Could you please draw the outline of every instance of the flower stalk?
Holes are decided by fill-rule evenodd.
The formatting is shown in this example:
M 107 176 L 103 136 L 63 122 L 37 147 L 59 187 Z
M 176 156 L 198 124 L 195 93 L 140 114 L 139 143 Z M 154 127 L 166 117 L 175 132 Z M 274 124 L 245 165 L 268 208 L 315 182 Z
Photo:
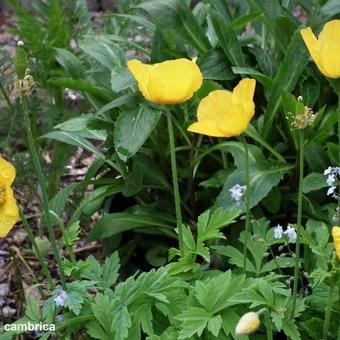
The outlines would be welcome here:
M 244 136 L 241 137 L 244 145 L 245 159 L 245 176 L 246 186 L 245 197 L 244 201 L 246 210 L 245 233 L 245 237 L 243 247 L 243 269 L 244 273 L 246 273 L 247 253 L 248 235 L 250 227 L 250 208 L 249 204 L 250 194 L 250 173 L 249 154 L 249 150 L 247 142 Z
M 30 150 L 34 167 L 37 174 L 41 190 L 42 202 L 43 208 L 45 212 L 46 223 L 50 241 L 56 260 L 58 267 L 59 272 L 62 286 L 66 288 L 66 281 L 59 250 L 54 233 L 50 215 L 49 210 L 49 205 L 47 193 L 46 188 L 46 182 L 43 173 L 37 149 L 35 144 L 33 135 L 31 127 L 30 119 L 28 111 L 28 100 L 26 96 L 21 96 L 21 102 L 23 111 L 25 126 L 27 134 L 28 145 Z
M 182 257 L 184 256 L 183 239 L 183 234 L 182 217 L 180 201 L 179 187 L 178 180 L 177 168 L 176 159 L 176 152 L 175 148 L 174 133 L 171 113 L 170 109 L 166 108 L 167 121 L 170 152 L 171 164 L 173 184 L 174 200 L 175 205 L 176 221 L 177 229 L 179 240 L 179 245 L 180 253 Z
M 293 293 L 293 298 L 291 314 L 291 318 L 293 318 L 295 313 L 297 295 L 298 281 L 299 274 L 300 256 L 300 237 L 301 233 L 302 213 L 303 184 L 304 162 L 304 131 L 301 129 L 298 130 L 299 138 L 299 177 L 298 200 L 298 204 L 297 219 L 296 230 L 297 234 L 296 243 L 295 266 L 294 270 Z
M 31 229 L 25 216 L 25 215 L 20 207 L 19 208 L 19 213 L 23 226 L 34 249 L 36 255 L 41 266 L 43 274 L 44 274 L 47 279 L 50 288 L 52 291 L 55 287 L 55 285 L 49 270 L 46 264 L 43 256 L 38 246 Z
M 323 339 L 326 340 L 328 337 L 328 332 L 331 318 L 332 308 L 332 301 L 334 289 L 334 284 L 331 284 L 331 285 L 328 290 L 327 305 L 326 304 L 325 314 L 325 318 L 323 328 Z

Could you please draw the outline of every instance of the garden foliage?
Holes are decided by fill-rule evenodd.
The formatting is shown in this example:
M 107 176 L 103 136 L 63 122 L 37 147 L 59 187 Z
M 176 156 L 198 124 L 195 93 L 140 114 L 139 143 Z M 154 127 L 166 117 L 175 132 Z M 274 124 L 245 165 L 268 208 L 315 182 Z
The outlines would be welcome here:
M 56 339 L 114 339 L 118 340 L 233 339 L 258 339 L 286 337 L 290 339 L 340 339 L 340 283 L 339 228 L 333 227 L 339 224 L 340 148 L 337 136 L 339 80 L 325 77 L 313 61 L 300 32 L 303 27 L 310 27 L 318 34 L 327 22 L 340 16 L 340 2 L 331 0 L 282 1 L 252 0 L 203 0 L 192 6 L 189 1 L 173 0 L 121 1 L 118 13 L 107 14 L 102 28 L 92 28 L 85 1 L 35 1 L 32 9 L 27 9 L 18 0 L 9 0 L 17 18 L 16 32 L 24 42 L 28 68 L 36 84 L 29 95 L 7 102 L 7 107 L 0 110 L 0 144 L 17 169 L 17 188 L 35 189 L 39 174 L 32 171 L 32 163 L 26 151 L 18 152 L 16 136 L 23 128 L 22 111 L 27 109 L 35 144 L 52 155 L 50 164 L 44 166 L 49 212 L 42 213 L 40 235 L 46 234 L 44 226 L 49 224 L 62 235 L 55 244 L 62 255 L 62 269 L 66 278 L 64 284 L 57 276 L 42 307 L 33 299 L 27 301 L 24 316 L 15 322 L 56 323 Z M 248 78 L 256 80 L 254 99 L 255 114 L 248 109 L 244 129 L 215 138 L 201 130 L 187 128 L 200 122 L 200 102 L 214 91 L 232 90 Z M 182 58 L 194 61 L 202 74 L 202 85 L 183 101 L 165 102 L 146 95 L 141 81 L 155 81 L 150 78 L 141 80 L 127 64 L 128 59 L 138 59 L 149 65 Z M 82 181 L 60 185 L 66 165 L 78 147 L 84 149 L 93 159 Z M 236 325 L 243 314 L 255 311 L 261 320 L 255 334 L 236 335 Z M 72 250 L 80 239 L 101 244 L 102 257 L 76 258 Z M 336 66 L 340 70 L 340 35 L 339 30 L 328 46 L 337 57 Z M 73 106 L 64 98 L 65 90 L 78 92 L 79 105 Z M 5 95 L 15 75 L 4 73 L 0 79 Z M 173 180 L 178 177 L 179 207 L 174 202 Z M 173 130 L 177 167 L 174 175 L 174 164 L 170 125 Z M 210 113 L 214 115 L 225 104 L 213 102 Z M 161 78 L 154 90 L 157 96 L 163 83 Z M 6 332 L 0 339 L 9 339 L 16 334 Z M 47 339 L 52 335 L 46 331 L 39 339 Z M 178 224 L 178 208 L 181 212 L 182 223 Z M 100 219 L 90 219 L 95 213 Z M 70 38 L 76 46 L 70 47 Z

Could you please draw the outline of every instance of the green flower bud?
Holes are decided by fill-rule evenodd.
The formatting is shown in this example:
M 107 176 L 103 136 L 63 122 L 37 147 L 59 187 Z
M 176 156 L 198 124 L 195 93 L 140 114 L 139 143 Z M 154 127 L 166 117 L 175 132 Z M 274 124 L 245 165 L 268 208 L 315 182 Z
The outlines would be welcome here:
M 20 40 L 17 44 L 16 53 L 14 61 L 16 71 L 18 79 L 23 79 L 25 76 L 26 71 L 28 67 L 27 56 L 23 46 L 23 42 L 21 41 Z
M 40 237 L 36 237 L 35 240 L 39 249 L 43 256 L 46 256 L 48 253 L 50 247 L 50 243 L 48 239 L 44 236 L 42 238 Z

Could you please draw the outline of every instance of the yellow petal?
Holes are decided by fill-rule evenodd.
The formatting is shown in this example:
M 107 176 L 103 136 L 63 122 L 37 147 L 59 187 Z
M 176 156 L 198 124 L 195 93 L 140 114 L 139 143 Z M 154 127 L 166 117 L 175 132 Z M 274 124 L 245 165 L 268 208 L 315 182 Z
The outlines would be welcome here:
M 148 85 L 151 72 L 158 64 L 152 65 L 144 64 L 138 60 L 134 59 L 135 60 L 129 60 L 127 64 L 128 68 L 136 80 L 138 84 L 138 86 L 143 95 L 146 99 L 151 100 L 148 91 Z
M 254 79 L 242 79 L 232 92 L 225 90 L 217 90 L 210 92 L 208 96 L 202 99 L 198 107 L 197 113 L 198 123 L 195 123 L 189 127 L 189 131 L 200 133 L 211 136 L 226 137 L 238 136 L 246 130 L 255 110 L 255 106 L 253 101 L 253 97 L 256 83 Z
M 334 226 L 332 230 L 332 234 L 334 242 L 334 248 L 335 248 L 338 259 L 340 260 L 340 227 L 338 226 Z
M 17 221 L 19 217 L 19 213 L 17 203 L 14 197 L 13 190 L 9 187 L 7 187 L 6 190 L 7 194 L 7 198 L 5 202 L 1 205 L 0 206 L 0 238 L 5 237 L 12 228 Z
M 325 73 L 322 57 L 320 51 L 320 46 L 318 41 L 311 29 L 309 26 L 308 28 L 302 29 L 300 32 L 309 52 L 320 71 L 327 76 Z
M 4 159 L 0 157 L 0 184 L 7 185 L 5 186 L 10 186 L 13 182 L 15 178 L 15 169 L 13 165 L 8 162 Z
M 219 128 L 215 121 L 211 121 L 207 120 L 206 121 L 198 122 L 194 123 L 189 126 L 187 130 L 191 132 L 198 133 L 214 137 L 224 137 L 225 133 L 219 129 Z
M 202 85 L 203 77 L 199 68 L 194 61 L 182 58 L 182 59 L 171 60 L 160 63 L 152 72 L 148 86 L 148 91 L 152 101 L 159 104 L 175 104 L 182 103 L 190 99 L 193 95 Z
M 340 78 L 340 62 L 339 58 L 340 52 L 340 20 L 332 20 L 324 25 L 324 27 L 320 34 L 318 39 L 320 48 L 320 53 L 322 57 L 323 63 L 323 73 L 327 76 L 331 78 Z
M 238 85 L 234 88 L 232 97 L 233 103 L 234 106 L 241 105 L 243 106 L 243 111 L 245 116 L 250 120 L 253 116 L 255 112 L 255 105 L 253 101 L 253 99 L 255 91 L 256 83 L 255 79 L 245 78 L 240 81 Z

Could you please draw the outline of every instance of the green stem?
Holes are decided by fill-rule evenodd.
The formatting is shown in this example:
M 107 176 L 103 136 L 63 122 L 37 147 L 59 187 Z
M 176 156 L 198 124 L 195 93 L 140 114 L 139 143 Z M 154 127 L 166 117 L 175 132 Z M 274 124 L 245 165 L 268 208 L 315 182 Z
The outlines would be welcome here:
M 246 183 L 245 200 L 244 199 L 246 210 L 245 235 L 245 237 L 243 247 L 243 270 L 245 274 L 246 272 L 247 254 L 248 232 L 249 234 L 250 224 L 250 209 L 249 205 L 250 191 L 250 172 L 249 155 L 249 151 L 247 142 L 244 136 L 241 136 L 244 145 L 245 157 L 245 179 Z
M 298 200 L 297 224 L 297 238 L 296 242 L 295 265 L 294 273 L 293 294 L 293 300 L 292 305 L 291 318 L 293 318 L 295 314 L 296 301 L 297 297 L 298 279 L 299 275 L 300 253 L 300 237 L 301 233 L 302 213 L 303 182 L 304 164 L 304 134 L 303 130 L 299 130 L 299 177 Z
M 54 282 L 46 264 L 43 256 L 36 242 L 33 234 L 26 218 L 21 208 L 19 206 L 19 212 L 24 228 L 33 247 L 35 251 L 35 253 L 41 266 L 43 272 L 48 281 L 51 291 L 55 288 Z
M 178 180 L 177 170 L 176 157 L 175 147 L 174 134 L 171 114 L 170 110 L 166 109 L 167 120 L 169 140 L 170 152 L 172 175 L 173 182 L 174 198 L 176 216 L 176 220 L 177 228 L 179 239 L 179 247 L 182 258 L 184 256 L 183 241 L 183 232 L 182 219 L 180 201 L 179 189 Z
M 6 91 L 1 82 L 0 83 L 0 90 L 2 93 L 7 103 L 7 104 L 12 112 L 12 114 L 15 114 L 16 111 Z
M 267 335 L 267 339 L 269 340 L 273 340 L 273 334 L 271 322 L 270 316 L 270 312 L 268 310 L 265 312 L 265 316 Z
M 338 102 L 337 115 L 338 131 L 338 142 L 340 146 L 340 93 L 338 95 Z M 340 166 L 340 147 L 338 149 L 339 154 L 338 152 L 338 166 Z M 338 201 L 338 206 L 340 206 L 340 198 Z
M 327 303 L 325 311 L 325 317 L 323 331 L 323 340 L 326 340 L 328 336 L 328 333 L 331 316 L 332 308 L 332 299 L 334 290 L 334 286 L 333 284 L 329 287 L 328 294 Z
M 34 167 L 37 174 L 40 186 L 42 196 L 42 200 L 43 208 L 45 212 L 46 220 L 47 227 L 52 248 L 55 255 L 58 267 L 62 286 L 65 290 L 66 284 L 65 276 L 59 250 L 56 241 L 49 211 L 50 211 L 46 187 L 45 177 L 44 177 L 37 149 L 34 140 L 31 127 L 30 119 L 28 111 L 28 105 L 26 97 L 22 97 L 21 100 L 23 111 L 28 143 L 31 154 Z
M 72 245 L 68 244 L 65 241 L 65 245 L 69 256 L 73 265 L 76 265 L 77 262 L 76 259 L 73 249 Z M 65 236 L 65 228 L 63 222 L 60 218 L 54 211 L 50 211 L 50 213 L 56 220 L 62 233 L 63 237 Z

